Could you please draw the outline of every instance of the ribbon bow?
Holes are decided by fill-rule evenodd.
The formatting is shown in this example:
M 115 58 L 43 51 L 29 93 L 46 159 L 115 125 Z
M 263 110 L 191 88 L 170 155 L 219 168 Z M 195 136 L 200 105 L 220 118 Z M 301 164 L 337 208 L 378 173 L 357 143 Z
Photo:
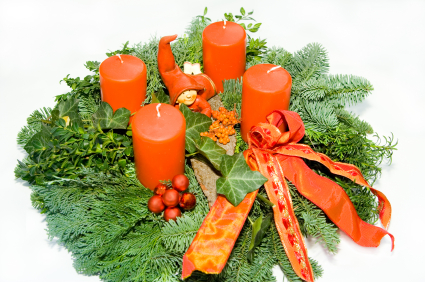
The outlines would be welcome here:
M 394 237 L 385 230 L 365 222 L 361 220 L 348 196 L 340 186 L 327 178 L 318 175 L 309 168 L 300 157 L 316 161 L 326 166 L 332 173 L 349 178 L 359 185 L 366 186 L 378 197 L 380 210 L 379 216 L 384 227 L 388 228 L 391 216 L 391 205 L 383 193 L 371 187 L 364 178 L 358 168 L 349 164 L 334 162 L 324 154 L 314 152 L 308 145 L 296 144 L 303 138 L 305 131 L 303 122 L 297 113 L 289 111 L 277 110 L 267 116 L 268 123 L 261 123 L 251 129 L 248 138 L 249 149 L 244 152 L 245 159 L 252 170 L 258 170 L 269 179 L 264 185 L 269 198 L 274 205 L 273 210 L 276 227 L 287 255 L 296 274 L 301 278 L 310 282 L 314 281 L 313 273 L 308 257 L 303 237 L 293 210 L 291 197 L 285 178 L 292 182 L 301 194 L 322 209 L 333 222 L 359 245 L 369 247 L 378 247 L 383 236 L 389 235 L 394 249 Z M 191 245 L 183 258 L 183 268 L 182 277 L 187 278 L 195 269 L 207 273 L 220 273 L 226 263 L 257 194 L 256 191 L 247 195 L 241 204 L 235 207 L 220 195 L 205 219 Z M 283 133 L 277 128 L 285 123 L 290 130 Z

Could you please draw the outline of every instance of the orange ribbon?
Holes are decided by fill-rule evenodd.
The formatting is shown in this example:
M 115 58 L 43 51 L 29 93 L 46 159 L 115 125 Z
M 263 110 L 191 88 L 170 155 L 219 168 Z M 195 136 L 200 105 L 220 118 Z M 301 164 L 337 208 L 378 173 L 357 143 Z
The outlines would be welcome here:
M 265 184 L 266 191 L 271 202 L 276 206 L 273 208 L 275 223 L 286 253 L 295 272 L 301 278 L 310 282 L 314 281 L 312 269 L 308 259 L 306 247 L 295 216 L 289 191 L 285 178 L 291 181 L 302 195 L 322 209 L 333 222 L 359 245 L 370 247 L 378 247 L 383 236 L 389 235 L 394 249 L 394 237 L 383 229 L 367 223 L 361 220 L 348 196 L 342 188 L 332 181 L 313 172 L 300 157 L 317 161 L 326 166 L 332 173 L 346 177 L 360 185 L 368 187 L 378 198 L 380 206 L 380 218 L 385 228 L 388 228 L 391 216 L 391 206 L 385 195 L 368 184 L 357 167 L 349 164 L 334 162 L 325 155 L 315 152 L 307 145 L 297 144 L 303 137 L 305 132 L 304 125 L 298 114 L 294 112 L 278 110 L 271 113 L 267 118 L 269 124 L 261 123 L 251 129 L 248 139 L 250 149 L 244 152 L 247 163 L 251 169 L 259 171 L 269 179 Z M 229 203 L 224 196 L 219 196 L 200 228 L 190 247 L 183 258 L 183 267 L 182 278 L 189 277 L 194 270 L 199 270 L 206 273 L 220 273 L 224 267 L 255 199 L 257 192 L 252 192 L 246 196 L 242 203 L 236 207 Z M 285 122 L 289 130 L 283 133 L 277 128 Z

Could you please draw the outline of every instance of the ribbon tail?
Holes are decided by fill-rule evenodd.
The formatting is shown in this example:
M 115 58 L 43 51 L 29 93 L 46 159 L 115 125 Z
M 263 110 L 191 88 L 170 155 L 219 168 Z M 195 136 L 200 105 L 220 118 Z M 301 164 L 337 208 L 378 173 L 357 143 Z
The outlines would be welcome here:
M 392 208 L 390 203 L 386 196 L 381 192 L 371 187 L 369 187 L 372 193 L 376 195 L 378 197 L 379 205 L 379 216 L 380 220 L 384 227 L 384 228 L 388 230 L 389 224 L 390 224 Z
M 236 241 L 249 213 L 257 195 L 258 191 L 255 191 L 248 194 L 240 204 L 236 207 L 229 203 L 224 196 L 219 195 L 215 203 L 206 217 L 187 251 L 183 257 L 182 275 L 182 279 L 189 277 L 193 271 L 198 270 L 204 273 L 215 274 L 220 273 L 226 264 Z
M 378 197 L 379 205 L 379 216 L 382 224 L 387 230 L 391 219 L 391 214 L 392 210 L 391 205 L 389 201 L 383 193 L 371 187 L 368 183 L 364 178 L 359 168 L 353 165 L 345 163 L 337 162 L 332 161 L 329 157 L 323 154 L 315 152 L 312 148 L 307 145 L 301 144 L 289 144 L 278 149 L 276 152 L 289 156 L 301 157 L 319 162 L 324 165 L 334 174 L 342 176 L 347 178 L 353 181 L 358 184 L 369 188 L 373 194 L 374 194 Z
M 269 179 L 265 184 L 265 187 L 270 201 L 275 205 L 273 208 L 275 223 L 278 232 L 283 246 L 294 271 L 301 278 L 306 281 L 310 282 L 314 281 L 313 271 L 309 260 L 303 236 L 300 229 L 298 221 L 294 213 L 292 202 L 288 186 L 280 169 L 276 157 L 269 153 L 263 152 L 257 149 L 252 149 L 256 157 L 260 172 Z
M 280 167 L 284 173 L 285 177 L 293 183 L 301 194 L 322 209 L 333 222 L 359 245 L 367 247 L 375 247 L 379 246 L 381 239 L 386 235 L 390 235 L 392 242 L 392 251 L 394 248 L 394 237 L 385 230 L 376 226 L 367 223 L 360 219 L 350 199 L 343 189 L 339 185 L 328 179 L 318 175 L 307 166 L 301 158 L 297 157 L 290 157 L 281 155 L 277 155 Z

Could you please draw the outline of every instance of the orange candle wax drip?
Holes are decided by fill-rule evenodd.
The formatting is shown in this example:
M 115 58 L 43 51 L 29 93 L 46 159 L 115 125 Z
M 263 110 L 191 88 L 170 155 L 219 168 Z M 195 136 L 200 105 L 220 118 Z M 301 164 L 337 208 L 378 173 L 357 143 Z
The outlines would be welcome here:
M 100 85 L 102 101 L 106 102 L 111 105 L 112 109 L 115 111 L 120 108 L 123 107 L 129 110 L 133 113 L 137 112 L 140 108 L 146 97 L 147 77 L 147 71 L 145 63 L 137 57 L 129 55 L 115 55 L 117 56 L 112 56 L 102 62 L 99 68 Z
M 244 141 L 247 141 L 247 136 L 252 126 L 254 126 L 261 122 L 267 123 L 266 116 L 275 110 L 288 110 L 289 108 L 292 80 L 290 75 L 284 68 L 271 64 L 260 64 L 250 67 L 245 73 L 243 77 L 242 96 L 241 119 L 241 134 Z
M 223 21 L 209 24 L 203 31 L 203 53 L 204 73 L 211 78 L 216 86 L 218 92 L 223 92 L 223 80 L 234 79 L 240 78 L 244 74 L 246 66 L 246 32 L 239 24 L 232 22 L 227 22 L 225 26 Z
M 185 138 L 186 122 L 182 113 L 171 105 L 154 103 L 146 106 L 139 110 L 133 119 L 132 124 L 133 141 L 136 171 L 137 177 L 142 184 L 149 189 L 153 190 L 160 180 L 170 180 L 176 175 L 184 173 L 185 157 Z

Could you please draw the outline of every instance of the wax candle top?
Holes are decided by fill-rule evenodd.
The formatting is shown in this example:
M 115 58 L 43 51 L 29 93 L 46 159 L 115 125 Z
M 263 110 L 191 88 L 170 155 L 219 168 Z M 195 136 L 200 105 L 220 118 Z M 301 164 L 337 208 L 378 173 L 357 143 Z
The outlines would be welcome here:
M 171 105 L 165 104 L 160 104 L 154 103 L 145 106 L 140 109 L 134 117 L 132 123 L 133 133 L 142 138 L 145 139 L 158 142 L 165 141 L 175 138 L 181 130 L 186 128 L 186 122 L 182 113 Z
M 253 88 L 264 93 L 274 93 L 277 91 L 283 91 L 291 87 L 292 79 L 290 75 L 285 69 L 280 67 L 275 69 L 276 65 L 270 64 L 259 64 L 254 66 L 253 66 L 246 71 L 243 77 L 243 81 L 250 84 L 248 85 Z
M 220 22 L 216 22 L 209 25 L 205 28 L 203 32 L 203 36 L 204 40 L 208 40 L 212 44 L 222 46 L 231 45 L 242 40 L 245 40 L 246 36 L 246 33 L 243 27 L 236 23 L 227 21 L 226 22 L 225 28 L 223 28 L 225 22 L 221 21 Z
M 125 81 L 132 80 L 138 77 L 141 77 L 143 71 L 146 67 L 143 61 L 138 58 L 134 56 L 128 55 L 120 55 L 121 59 L 117 56 L 112 56 L 102 62 L 100 66 L 100 70 L 103 77 L 121 81 Z

